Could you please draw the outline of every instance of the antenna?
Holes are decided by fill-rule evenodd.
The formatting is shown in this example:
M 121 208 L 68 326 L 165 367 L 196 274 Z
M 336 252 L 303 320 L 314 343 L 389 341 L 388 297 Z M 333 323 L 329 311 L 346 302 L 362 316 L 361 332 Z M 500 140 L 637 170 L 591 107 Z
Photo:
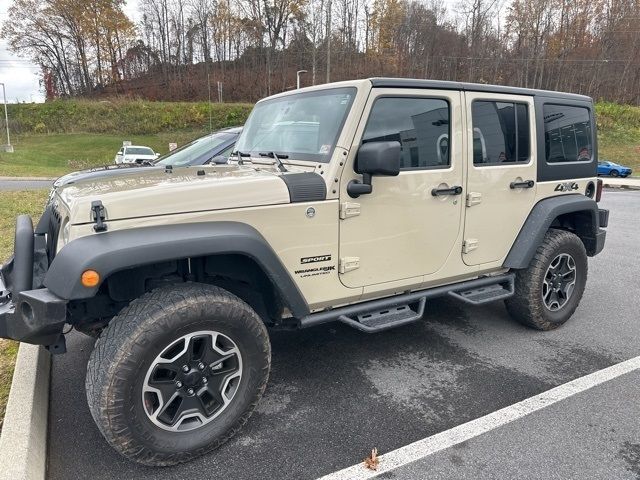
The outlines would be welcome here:
M 209 126 L 210 134 L 212 131 L 212 112 L 211 95 L 211 91 L 210 76 L 208 71 L 207 72 L 208 93 L 209 113 Z M 209 69 L 207 65 L 207 70 Z

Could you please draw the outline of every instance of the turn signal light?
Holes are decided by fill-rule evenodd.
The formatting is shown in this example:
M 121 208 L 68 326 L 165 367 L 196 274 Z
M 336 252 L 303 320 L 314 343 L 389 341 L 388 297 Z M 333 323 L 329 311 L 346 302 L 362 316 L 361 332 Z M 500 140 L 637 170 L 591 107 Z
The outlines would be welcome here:
M 94 287 L 98 285 L 100 281 L 100 276 L 97 271 L 91 270 L 87 270 L 82 273 L 81 278 L 81 282 L 83 286 L 88 287 Z

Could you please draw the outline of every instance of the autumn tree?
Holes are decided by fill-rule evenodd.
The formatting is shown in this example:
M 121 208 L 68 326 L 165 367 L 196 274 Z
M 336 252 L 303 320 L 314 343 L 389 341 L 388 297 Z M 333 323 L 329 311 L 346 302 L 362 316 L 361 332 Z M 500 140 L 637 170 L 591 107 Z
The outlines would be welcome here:
M 32 59 L 48 73 L 47 89 L 60 95 L 123 94 L 159 99 L 207 99 L 209 85 L 223 84 L 225 100 L 253 100 L 294 87 L 296 70 L 311 70 L 304 84 L 383 75 L 492 83 L 577 92 L 600 98 L 640 103 L 640 0 L 458 0 L 449 10 L 443 0 L 138 0 L 141 20 L 135 28 L 123 12 L 124 0 L 13 0 L 1 33 L 14 51 Z
M 7 40 L 12 51 L 29 57 L 50 76 L 49 81 L 61 95 L 89 93 L 97 86 L 119 80 L 126 74 L 121 67 L 124 53 L 134 39 L 134 26 L 122 11 L 123 0 L 91 0 L 87 3 L 73 0 L 15 0 L 8 11 L 10 20 L 4 22 L 0 35 Z

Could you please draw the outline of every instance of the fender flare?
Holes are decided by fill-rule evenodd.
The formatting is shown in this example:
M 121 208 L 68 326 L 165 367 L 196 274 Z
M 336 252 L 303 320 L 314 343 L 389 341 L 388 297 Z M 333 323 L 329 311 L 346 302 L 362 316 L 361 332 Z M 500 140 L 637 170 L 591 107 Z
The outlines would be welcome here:
M 73 240 L 58 252 L 52 262 L 43 283 L 52 293 L 66 300 L 86 299 L 94 296 L 100 285 L 91 288 L 83 286 L 80 281 L 81 273 L 92 268 L 100 274 L 101 282 L 115 272 L 134 267 L 166 261 L 217 254 L 241 254 L 253 259 L 263 270 L 294 316 L 300 318 L 309 314 L 309 307 L 302 294 L 270 245 L 256 229 L 244 223 L 222 221 L 145 227 L 94 234 Z
M 528 266 L 538 247 L 542 242 L 547 231 L 558 216 L 569 213 L 586 212 L 590 219 L 587 231 L 580 232 L 581 239 L 585 242 L 585 237 L 589 239 L 598 237 L 599 223 L 598 204 L 593 200 L 583 195 L 573 194 L 547 198 L 540 201 L 534 206 L 520 231 L 503 264 L 504 268 L 524 269 Z

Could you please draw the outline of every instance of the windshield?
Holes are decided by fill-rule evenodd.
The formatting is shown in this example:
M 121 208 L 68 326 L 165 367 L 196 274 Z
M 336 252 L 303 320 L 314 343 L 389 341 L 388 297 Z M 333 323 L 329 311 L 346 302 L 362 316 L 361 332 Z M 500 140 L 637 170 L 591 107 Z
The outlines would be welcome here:
M 156 164 L 161 165 L 184 166 L 194 164 L 202 164 L 211 159 L 218 151 L 218 147 L 234 139 L 235 135 L 228 133 L 216 133 L 214 134 L 205 136 L 195 140 L 161 157 Z
M 127 147 L 125 153 L 125 154 L 130 155 L 134 154 L 135 155 L 153 155 L 155 154 L 153 150 L 149 148 L 145 147 Z
M 334 149 L 340 131 L 356 94 L 356 87 L 346 87 L 294 94 L 260 102 L 254 107 L 236 147 L 238 151 L 256 156 L 272 152 L 284 157 L 300 160 L 319 162 L 328 162 Z

